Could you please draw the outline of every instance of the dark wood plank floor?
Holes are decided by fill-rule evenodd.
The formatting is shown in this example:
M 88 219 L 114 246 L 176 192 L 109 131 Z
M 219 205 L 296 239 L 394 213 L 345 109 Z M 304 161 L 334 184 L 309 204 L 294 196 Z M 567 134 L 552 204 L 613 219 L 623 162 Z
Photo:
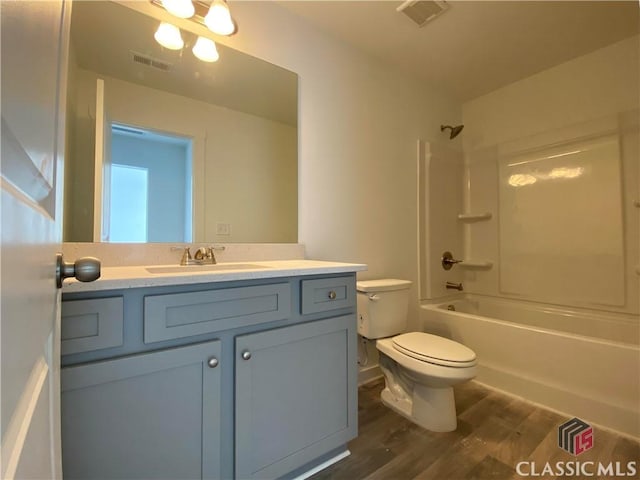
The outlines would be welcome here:
M 610 431 L 594 427 L 594 447 L 575 458 L 557 446 L 557 427 L 570 418 L 538 407 L 522 400 L 486 388 L 474 382 L 469 382 L 457 387 L 455 392 L 458 417 L 458 430 L 448 433 L 437 433 L 426 431 L 385 407 L 379 400 L 384 381 L 380 380 L 359 388 L 359 436 L 349 444 L 350 456 L 313 476 L 313 480 L 334 479 L 360 480 L 365 479 L 395 480 L 522 479 L 515 469 L 519 461 L 536 462 L 539 474 L 546 462 L 604 462 L 621 462 L 626 469 L 626 463 L 633 460 L 640 469 L 640 444 Z M 599 478 L 595 476 L 556 477 L 548 475 L 537 475 L 535 479 L 564 478 Z M 640 479 L 640 471 L 633 476 L 623 477 Z

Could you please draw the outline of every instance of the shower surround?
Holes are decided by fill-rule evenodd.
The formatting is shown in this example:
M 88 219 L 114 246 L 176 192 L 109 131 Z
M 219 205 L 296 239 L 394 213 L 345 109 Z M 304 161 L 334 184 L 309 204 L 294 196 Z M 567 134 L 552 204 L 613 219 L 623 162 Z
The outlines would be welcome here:
M 638 330 L 640 322 L 640 208 L 639 128 L 640 108 L 639 78 L 640 38 L 636 36 L 565 63 L 466 103 L 463 107 L 463 154 L 435 145 L 423 144 L 421 155 L 421 189 L 420 293 L 424 304 L 421 315 L 425 331 L 450 336 L 478 352 L 480 381 L 555 409 L 640 437 L 640 355 Z M 445 272 L 438 264 L 443 246 L 464 262 Z M 464 293 L 455 295 L 441 290 L 443 281 L 463 282 Z M 462 307 L 455 313 L 446 312 L 447 304 L 477 302 L 482 308 L 475 311 Z M 439 200 L 428 188 L 444 190 L 450 198 Z M 537 318 L 533 311 L 543 312 L 544 325 L 526 319 Z M 508 303 L 508 319 L 498 316 Z

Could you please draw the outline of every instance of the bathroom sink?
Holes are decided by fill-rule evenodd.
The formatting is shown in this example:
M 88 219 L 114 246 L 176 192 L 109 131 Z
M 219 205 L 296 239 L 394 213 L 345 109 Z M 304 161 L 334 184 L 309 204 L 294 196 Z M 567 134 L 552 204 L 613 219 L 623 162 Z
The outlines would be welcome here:
M 221 263 L 223 264 L 207 265 L 170 266 L 146 267 L 146 269 L 149 273 L 156 274 L 185 273 L 200 273 L 226 271 L 258 269 L 265 269 L 270 268 L 261 265 L 237 263 Z

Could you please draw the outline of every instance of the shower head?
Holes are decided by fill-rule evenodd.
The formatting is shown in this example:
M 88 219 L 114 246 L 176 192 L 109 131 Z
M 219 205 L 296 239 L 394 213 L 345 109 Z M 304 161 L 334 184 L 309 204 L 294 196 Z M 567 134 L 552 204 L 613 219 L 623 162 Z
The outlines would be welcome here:
M 450 139 L 454 139 L 456 136 L 460 134 L 464 127 L 464 125 L 460 125 L 453 127 L 454 126 L 445 125 L 441 125 L 441 131 L 448 129 L 452 130 L 451 131 L 450 135 Z

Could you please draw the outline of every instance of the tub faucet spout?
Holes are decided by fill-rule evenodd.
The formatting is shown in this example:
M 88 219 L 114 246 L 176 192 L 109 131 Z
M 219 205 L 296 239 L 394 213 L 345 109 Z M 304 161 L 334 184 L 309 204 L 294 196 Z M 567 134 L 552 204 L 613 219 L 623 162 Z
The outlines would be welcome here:
M 458 283 L 446 281 L 446 288 L 449 289 L 455 289 L 459 291 L 463 291 L 463 287 L 462 283 Z

